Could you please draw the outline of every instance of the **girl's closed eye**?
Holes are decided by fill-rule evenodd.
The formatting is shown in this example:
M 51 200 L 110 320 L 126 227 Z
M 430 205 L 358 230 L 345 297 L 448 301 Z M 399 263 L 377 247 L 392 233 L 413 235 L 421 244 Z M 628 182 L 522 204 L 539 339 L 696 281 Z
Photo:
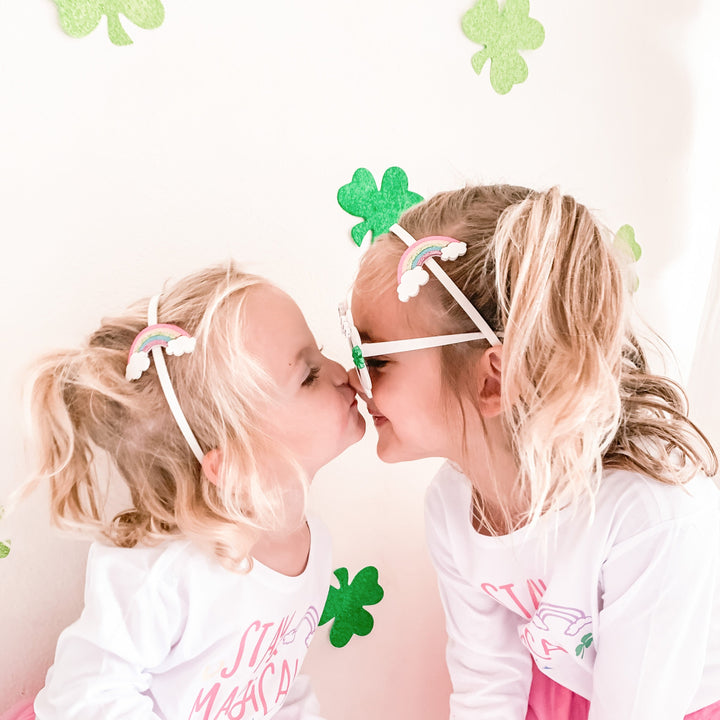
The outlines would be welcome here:
M 377 357 L 365 358 L 366 365 L 371 369 L 381 369 L 387 365 L 390 361 L 387 359 Z
M 315 366 L 309 368 L 309 371 L 302 383 L 302 387 L 308 387 L 314 384 L 314 382 L 318 379 L 320 372 L 320 367 Z

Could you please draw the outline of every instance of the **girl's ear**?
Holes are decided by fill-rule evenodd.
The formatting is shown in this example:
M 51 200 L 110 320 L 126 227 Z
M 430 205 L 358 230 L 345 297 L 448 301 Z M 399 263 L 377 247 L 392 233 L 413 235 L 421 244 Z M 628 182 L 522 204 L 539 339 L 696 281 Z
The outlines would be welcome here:
M 217 485 L 219 484 L 219 478 L 222 459 L 222 454 L 219 448 L 215 448 L 206 453 L 201 463 L 204 474 L 212 484 Z
M 477 369 L 478 393 L 479 406 L 482 416 L 486 418 L 495 417 L 501 413 L 502 359 L 503 348 L 501 344 L 491 347 L 484 352 L 481 358 Z

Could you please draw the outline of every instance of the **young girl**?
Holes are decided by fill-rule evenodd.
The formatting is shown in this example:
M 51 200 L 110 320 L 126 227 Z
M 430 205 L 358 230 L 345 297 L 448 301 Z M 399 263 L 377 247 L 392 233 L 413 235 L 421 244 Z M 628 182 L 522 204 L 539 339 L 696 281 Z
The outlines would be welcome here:
M 363 257 L 344 329 L 351 336 L 363 391 L 378 433 L 377 454 L 388 463 L 438 455 L 448 460 L 428 489 L 426 504 L 427 535 L 445 609 L 448 635 L 447 660 L 453 685 L 451 719 L 517 719 L 668 720 L 720 718 L 720 494 L 709 477 L 717 471 L 717 459 L 706 439 L 687 418 L 684 395 L 670 380 L 650 374 L 642 351 L 630 328 L 621 268 L 605 235 L 586 208 L 555 190 L 542 193 L 519 187 L 492 186 L 442 193 L 411 209 Z
M 35 368 L 29 399 L 39 470 L 32 484 L 50 483 L 52 518 L 62 527 L 91 531 L 106 538 L 90 547 L 83 615 L 60 635 L 54 664 L 33 706 L 38 720 L 105 719 L 317 718 L 316 702 L 305 679 L 296 676 L 317 626 L 331 579 L 329 538 L 323 526 L 305 515 L 306 490 L 317 470 L 363 436 L 364 424 L 344 368 L 322 355 L 296 303 L 264 279 L 242 272 L 231 264 L 188 276 L 149 301 L 141 300 L 117 318 L 107 319 L 82 348 L 48 355 Z M 130 493 L 130 506 L 109 521 L 103 516 L 107 458 Z

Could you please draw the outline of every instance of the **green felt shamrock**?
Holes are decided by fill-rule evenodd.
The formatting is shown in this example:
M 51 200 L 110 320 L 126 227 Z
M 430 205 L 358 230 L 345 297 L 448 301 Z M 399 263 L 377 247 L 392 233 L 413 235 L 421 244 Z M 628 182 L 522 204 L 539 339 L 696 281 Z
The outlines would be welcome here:
M 370 633 L 374 624 L 373 616 L 362 606 L 377 604 L 383 599 L 384 592 L 378 581 L 378 570 L 371 565 L 358 572 L 352 582 L 348 583 L 349 576 L 347 568 L 339 568 L 334 573 L 340 584 L 340 588 L 330 587 L 325 606 L 318 625 L 322 625 L 335 618 L 334 622 L 329 634 L 331 644 L 336 647 L 344 647 L 354 634 L 364 636 Z
M 627 224 L 620 227 L 616 233 L 613 245 L 618 250 L 625 265 L 628 284 L 632 293 L 637 291 L 639 287 L 639 278 L 635 270 L 630 266 L 640 259 L 642 252 L 640 245 L 636 242 L 634 228 Z
M 592 633 L 588 633 L 581 638 L 580 644 L 576 647 L 575 651 L 577 656 L 584 659 L 584 651 L 592 646 L 593 638 Z
M 491 58 L 490 79 L 493 88 L 499 94 L 506 94 L 512 89 L 513 85 L 525 81 L 528 75 L 528 67 L 518 51 L 538 48 L 542 45 L 545 35 L 544 29 L 540 22 L 529 17 L 529 0 L 507 0 L 501 11 L 497 0 L 479 0 L 476 4 L 464 14 L 462 21 L 462 30 L 469 39 L 484 46 L 482 50 L 472 56 L 472 65 L 476 73 L 480 73 L 486 61 Z
M 0 559 L 7 557 L 10 551 L 10 547 L 11 541 L 9 540 L 3 541 L 5 542 L 0 541 Z M 4 514 L 4 507 L 0 506 L 0 521 Z
M 108 36 L 115 45 L 129 45 L 133 43 L 120 22 L 119 15 L 122 14 L 137 26 L 144 29 L 155 29 L 163 23 L 165 12 L 161 0 L 54 0 L 58 8 L 61 24 L 66 34 L 77 38 L 84 37 L 96 28 L 103 15 L 107 15 Z
M 387 232 L 405 210 L 423 200 L 422 196 L 408 190 L 408 179 L 406 174 L 400 167 L 390 167 L 385 171 L 379 191 L 371 172 L 364 168 L 357 169 L 353 175 L 352 181 L 339 189 L 337 195 L 338 204 L 349 214 L 366 219 L 352 228 L 351 235 L 356 245 L 360 246 L 367 233 L 372 231 L 372 239 Z

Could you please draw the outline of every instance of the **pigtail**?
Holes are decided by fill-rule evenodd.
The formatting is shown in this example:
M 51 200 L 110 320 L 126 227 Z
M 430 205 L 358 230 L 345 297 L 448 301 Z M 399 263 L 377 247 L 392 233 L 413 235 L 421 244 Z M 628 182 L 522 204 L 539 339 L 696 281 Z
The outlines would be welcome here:
M 521 493 L 529 501 L 531 521 L 550 508 L 561 507 L 586 490 L 590 495 L 599 484 L 604 454 L 616 434 L 622 413 L 620 392 L 621 360 L 625 327 L 622 276 L 609 248 L 588 210 L 554 188 L 546 193 L 532 193 L 522 202 L 507 209 L 500 218 L 494 238 L 494 256 L 498 305 L 505 331 L 503 358 L 503 407 L 520 470 Z
M 89 432 L 86 426 L 87 408 L 83 407 L 78 387 L 78 376 L 81 352 L 65 351 L 46 356 L 35 365 L 28 381 L 27 402 L 26 406 L 32 455 L 37 467 L 28 483 L 21 490 L 21 495 L 26 495 L 42 482 L 49 483 L 51 518 L 54 524 L 63 529 L 91 528 L 98 530 L 102 525 L 102 508 L 104 504 L 104 495 L 98 484 L 94 469 L 94 454 Z

